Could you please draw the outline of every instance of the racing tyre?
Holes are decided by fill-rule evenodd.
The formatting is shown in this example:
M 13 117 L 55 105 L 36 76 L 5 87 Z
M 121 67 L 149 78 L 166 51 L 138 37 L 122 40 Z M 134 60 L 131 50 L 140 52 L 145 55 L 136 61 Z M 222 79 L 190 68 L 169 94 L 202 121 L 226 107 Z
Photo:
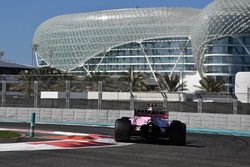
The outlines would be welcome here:
M 131 123 L 129 119 L 117 119 L 115 123 L 114 141 L 115 140 L 117 142 L 128 142 L 130 139 L 130 135 Z
M 170 142 L 175 145 L 182 145 L 180 146 L 186 145 L 186 125 L 183 123 L 179 121 L 172 121 L 172 123 L 170 125 L 169 134 L 170 132 L 169 136 Z

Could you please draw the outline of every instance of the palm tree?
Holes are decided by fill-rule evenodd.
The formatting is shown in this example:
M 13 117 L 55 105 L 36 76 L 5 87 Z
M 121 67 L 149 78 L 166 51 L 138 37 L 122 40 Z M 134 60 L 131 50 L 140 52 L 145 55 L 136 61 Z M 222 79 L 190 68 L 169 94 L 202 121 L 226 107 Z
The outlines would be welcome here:
M 18 76 L 19 84 L 11 87 L 11 90 L 23 92 L 26 97 L 29 97 L 34 90 L 33 89 L 33 85 L 34 81 L 38 81 L 39 83 L 39 91 L 65 91 L 65 82 L 66 80 L 70 80 L 72 81 L 76 80 L 75 76 L 69 75 L 58 70 L 54 68 L 48 67 L 44 67 L 40 68 L 36 68 L 27 72 L 23 71 L 19 73 L 19 78 Z M 72 91 L 75 87 L 71 87 Z
M 222 79 L 215 80 L 213 77 L 202 77 L 202 78 L 199 82 L 201 86 L 199 86 L 197 87 L 207 92 L 220 92 L 225 91 L 225 81 Z
M 170 75 L 166 74 L 163 76 L 162 76 L 159 74 L 157 74 L 158 81 L 159 87 L 160 85 L 161 90 L 167 90 L 169 92 L 173 92 L 187 90 L 186 87 L 186 82 L 182 82 L 181 84 L 180 79 L 181 78 L 177 75 L 173 75 L 169 76 Z
M 34 92 L 33 89 L 32 85 L 33 85 L 31 81 L 33 81 L 33 77 L 30 75 L 24 75 L 25 72 L 21 71 L 23 72 L 18 73 L 23 77 L 18 77 L 19 82 L 17 83 L 19 84 L 14 84 L 10 85 L 10 86 L 9 90 L 12 91 L 16 91 L 20 92 L 19 91 L 23 93 L 25 97 L 30 97 L 31 93 Z
M 86 77 L 85 78 L 83 81 L 85 86 L 83 87 L 87 90 L 91 90 L 96 91 L 98 90 L 98 82 L 100 81 L 104 81 L 109 79 L 110 77 L 110 76 L 103 74 L 99 72 L 90 72 L 91 75 L 90 75 Z
M 128 70 L 128 72 L 123 73 L 121 77 L 120 76 L 119 81 L 123 82 L 124 84 L 121 85 L 121 90 L 126 91 L 139 91 L 146 90 L 148 89 L 147 80 L 148 77 L 146 73 L 138 72 L 134 72 L 134 70 L 130 67 Z

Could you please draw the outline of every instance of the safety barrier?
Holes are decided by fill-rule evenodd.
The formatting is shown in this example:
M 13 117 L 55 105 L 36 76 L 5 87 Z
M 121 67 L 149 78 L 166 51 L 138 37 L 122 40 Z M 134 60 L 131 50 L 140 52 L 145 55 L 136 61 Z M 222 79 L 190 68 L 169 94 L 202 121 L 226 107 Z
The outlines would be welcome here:
M 0 121 L 13 122 L 29 122 L 31 113 L 36 112 L 36 122 L 47 123 L 61 123 L 84 124 L 107 125 L 114 125 L 116 119 L 123 117 L 131 117 L 135 114 L 133 110 L 105 110 L 83 109 L 66 109 L 44 108 L 24 108 L 4 107 L 0 107 Z M 186 124 L 188 128 L 218 129 L 221 130 L 229 130 L 250 131 L 250 115 L 223 114 L 205 113 L 198 113 L 176 112 L 170 112 L 169 116 L 171 120 L 180 120 Z
M 135 111 L 127 110 L 104 110 L 82 109 L 66 109 L 44 108 L 24 108 L 4 107 L 0 107 L 0 121 L 13 122 L 29 122 L 31 113 L 36 113 L 36 122 L 47 123 L 66 123 L 85 124 L 89 124 L 110 125 L 114 125 L 116 119 L 122 117 L 129 117 L 133 116 L 134 112 Z
M 188 128 L 198 128 L 209 129 L 228 130 L 229 130 L 250 131 L 250 115 L 245 115 L 225 114 L 203 113 L 197 113 L 172 112 L 168 113 L 170 114 L 169 116 L 171 120 L 180 120 L 186 124 Z

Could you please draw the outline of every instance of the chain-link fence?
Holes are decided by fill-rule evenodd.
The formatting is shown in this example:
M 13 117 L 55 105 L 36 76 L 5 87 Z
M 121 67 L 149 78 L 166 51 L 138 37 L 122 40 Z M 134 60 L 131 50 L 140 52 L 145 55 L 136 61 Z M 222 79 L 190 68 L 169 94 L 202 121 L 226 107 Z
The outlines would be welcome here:
M 11 80 L 1 79 L 1 107 L 21 107 L 44 108 L 60 108 L 83 109 L 93 109 L 116 110 L 129 110 L 147 108 L 149 103 L 154 103 L 158 108 L 162 110 L 182 112 L 193 112 L 216 113 L 241 114 L 250 114 L 250 89 L 245 93 L 236 94 L 228 93 L 195 93 L 191 94 L 180 92 L 168 93 L 160 91 L 156 89 L 155 90 L 139 89 L 140 85 L 136 87 L 124 81 L 118 79 L 112 80 L 99 81 L 82 79 L 74 80 L 59 80 L 48 77 L 48 79 L 33 81 Z

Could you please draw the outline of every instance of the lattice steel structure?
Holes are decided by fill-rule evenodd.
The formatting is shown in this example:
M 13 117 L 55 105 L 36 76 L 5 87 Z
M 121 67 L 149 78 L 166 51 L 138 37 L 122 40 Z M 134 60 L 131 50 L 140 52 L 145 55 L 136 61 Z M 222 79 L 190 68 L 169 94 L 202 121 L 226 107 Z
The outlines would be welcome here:
M 126 71 L 130 66 L 136 71 L 166 73 L 193 74 L 198 70 L 201 76 L 211 76 L 215 78 L 222 78 L 226 81 L 229 91 L 233 90 L 235 74 L 240 71 L 250 71 L 250 5 L 249 0 L 215 0 L 202 10 L 185 8 L 152 8 L 111 10 L 87 13 L 73 14 L 60 16 L 50 19 L 39 26 L 34 35 L 33 46 L 36 46 L 35 54 L 39 59 L 39 66 L 48 65 L 65 71 L 78 72 L 86 72 L 88 73 L 96 71 L 115 74 Z
M 39 26 L 34 36 L 33 43 L 38 47 L 36 51 L 37 55 L 44 60 L 39 62 L 42 65 L 49 65 L 56 68 L 67 71 L 85 71 L 89 72 L 94 71 L 116 72 L 127 71 L 129 66 L 134 66 L 133 68 L 138 71 L 146 71 L 171 72 L 174 66 L 178 69 L 182 68 L 174 64 L 187 62 L 187 72 L 191 72 L 195 71 L 194 62 L 192 59 L 190 35 L 191 35 L 192 18 L 199 13 L 200 10 L 196 9 L 170 8 L 147 8 L 145 9 L 134 9 L 112 10 L 88 13 L 74 14 L 60 16 L 50 19 Z M 119 50 L 124 53 L 116 54 Z M 178 58 L 182 54 L 182 59 Z
M 212 76 L 216 78 L 222 78 L 226 81 L 228 86 L 231 91 L 234 86 L 235 74 L 240 71 L 250 71 L 250 0 L 216 0 L 210 4 L 202 10 L 199 16 L 195 18 L 194 26 L 192 30 L 192 44 L 194 57 L 199 71 L 201 75 L 206 76 Z

